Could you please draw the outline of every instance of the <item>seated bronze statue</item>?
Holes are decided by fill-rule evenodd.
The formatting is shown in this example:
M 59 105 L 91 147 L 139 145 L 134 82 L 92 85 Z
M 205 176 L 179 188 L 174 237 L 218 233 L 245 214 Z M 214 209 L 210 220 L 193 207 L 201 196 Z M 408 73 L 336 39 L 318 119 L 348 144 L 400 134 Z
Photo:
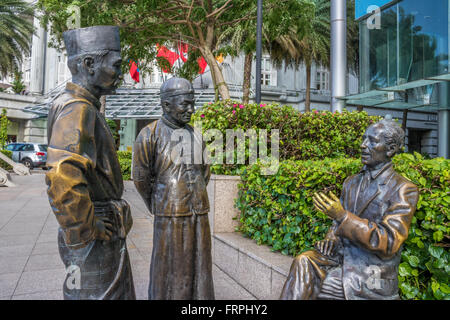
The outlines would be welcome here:
M 315 250 L 305 252 L 294 259 L 280 298 L 284 300 L 298 300 L 331 299 L 335 300 L 398 299 L 398 267 L 400 262 L 402 246 L 407 237 L 418 199 L 418 190 L 415 185 L 394 171 L 391 159 L 403 147 L 404 133 L 397 123 L 387 120 L 383 120 L 369 127 L 364 134 L 361 146 L 363 168 L 361 172 L 346 179 L 344 183 L 340 200 L 333 194 L 316 193 L 313 198 L 315 208 L 334 220 L 325 239 L 315 244 Z

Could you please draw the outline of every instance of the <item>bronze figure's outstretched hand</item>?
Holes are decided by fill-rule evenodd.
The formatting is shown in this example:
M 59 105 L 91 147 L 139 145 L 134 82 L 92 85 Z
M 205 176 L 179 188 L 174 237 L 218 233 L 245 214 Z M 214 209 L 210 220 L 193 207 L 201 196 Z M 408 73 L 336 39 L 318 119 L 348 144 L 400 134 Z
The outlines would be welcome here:
M 108 218 L 104 217 L 96 217 L 96 239 L 108 241 L 111 240 L 112 235 L 114 230 L 111 222 Z
M 325 239 L 315 243 L 315 247 L 317 251 L 326 256 L 330 256 L 333 254 L 335 247 L 335 241 L 331 239 Z
M 338 197 L 334 193 L 330 192 L 328 198 L 324 193 L 320 192 L 313 195 L 313 201 L 314 205 L 317 210 L 322 212 L 331 218 L 338 221 L 342 221 L 345 217 L 346 213 Z

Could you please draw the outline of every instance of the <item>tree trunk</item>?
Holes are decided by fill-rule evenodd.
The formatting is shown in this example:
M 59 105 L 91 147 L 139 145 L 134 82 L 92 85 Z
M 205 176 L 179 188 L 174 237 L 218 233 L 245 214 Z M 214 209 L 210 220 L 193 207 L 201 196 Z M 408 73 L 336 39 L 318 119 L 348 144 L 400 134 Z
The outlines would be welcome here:
M 358 105 L 357 107 L 357 111 L 360 112 L 364 111 L 363 110 L 363 106 L 362 105 Z
M 229 89 L 225 81 L 221 70 L 213 54 L 209 48 L 203 46 L 200 50 L 208 65 L 211 71 L 211 75 L 214 83 L 217 88 L 219 93 L 223 100 L 230 99 Z
M 307 64 L 306 67 L 306 88 L 305 107 L 305 112 L 310 112 L 310 104 L 311 86 L 311 64 Z
M 251 72 L 253 56 L 253 53 L 249 53 L 245 55 L 244 69 L 243 84 L 243 103 L 245 104 L 249 103 L 249 99 L 251 82 Z

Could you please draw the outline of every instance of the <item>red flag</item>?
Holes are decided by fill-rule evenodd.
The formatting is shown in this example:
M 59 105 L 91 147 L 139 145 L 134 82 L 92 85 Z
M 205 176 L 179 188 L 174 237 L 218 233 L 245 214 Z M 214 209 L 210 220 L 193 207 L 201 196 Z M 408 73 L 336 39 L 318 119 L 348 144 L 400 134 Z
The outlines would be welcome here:
M 183 62 L 186 62 L 187 60 L 188 48 L 188 44 L 187 44 L 180 42 L 179 42 L 178 46 L 178 50 L 181 58 Z
M 157 57 L 162 57 L 166 59 L 169 63 L 170 65 L 171 68 L 175 62 L 179 57 L 180 56 L 176 53 L 168 49 L 167 47 L 163 46 L 158 46 L 158 50 Z M 170 71 L 168 70 L 164 70 L 163 68 L 163 72 L 167 73 Z
M 202 57 L 199 57 L 197 61 L 199 66 L 199 74 L 203 74 L 204 73 L 207 66 L 207 63 L 205 59 L 201 56 Z
M 136 80 L 134 81 L 139 82 L 139 69 L 136 63 L 132 60 L 130 63 L 130 74 L 133 80 Z

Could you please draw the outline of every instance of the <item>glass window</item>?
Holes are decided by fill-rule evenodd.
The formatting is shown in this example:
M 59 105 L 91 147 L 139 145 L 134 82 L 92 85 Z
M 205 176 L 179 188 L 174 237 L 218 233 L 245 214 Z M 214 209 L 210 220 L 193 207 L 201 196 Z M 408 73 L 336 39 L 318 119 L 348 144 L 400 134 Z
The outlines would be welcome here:
M 25 144 L 23 145 L 22 145 L 16 150 L 21 151 L 34 151 L 34 146 L 30 144 Z
M 449 73 L 449 0 L 403 0 L 381 11 L 381 25 L 377 28 L 368 28 L 371 18 L 360 20 L 360 91 L 365 92 L 379 88 L 384 88 L 443 74 Z
M 13 151 L 14 149 L 14 145 L 8 145 L 4 148 L 9 151 Z
M 40 144 L 42 145 L 38 145 L 39 149 L 39 151 L 47 152 L 47 145 Z

